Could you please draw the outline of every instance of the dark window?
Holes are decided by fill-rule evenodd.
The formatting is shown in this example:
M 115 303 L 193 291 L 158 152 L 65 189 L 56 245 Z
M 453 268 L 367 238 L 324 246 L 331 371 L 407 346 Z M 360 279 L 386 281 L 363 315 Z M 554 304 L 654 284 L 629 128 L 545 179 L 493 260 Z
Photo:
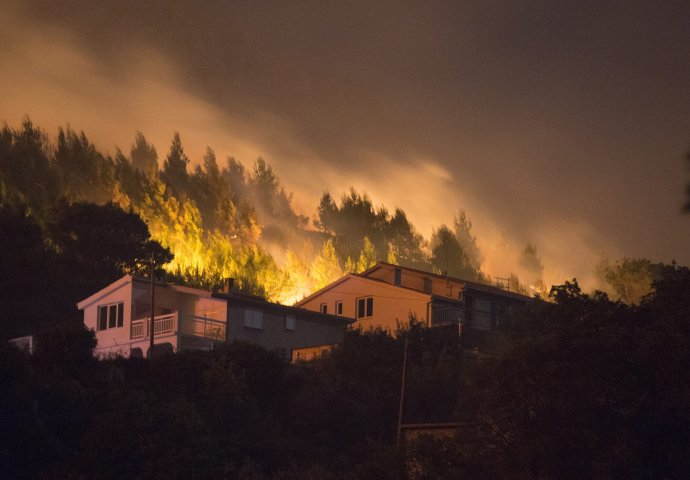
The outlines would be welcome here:
M 394 281 L 395 285 L 401 285 L 401 275 L 402 273 L 400 268 L 395 268 L 394 274 L 395 276 Z
M 474 300 L 472 296 L 465 295 L 465 323 L 468 325 L 472 325 L 474 320 Z
M 108 328 L 115 328 L 116 324 L 117 316 L 117 309 L 118 311 L 117 305 L 111 305 L 109 308 Z
M 322 314 L 327 314 L 328 312 L 327 304 L 323 303 L 325 304 L 321 304 L 320 309 Z
M 244 326 L 251 329 L 262 330 L 263 326 L 263 312 L 258 310 L 246 309 L 244 311 Z
M 99 308 L 98 306 L 99 314 L 97 330 L 103 330 L 107 329 L 107 319 L 108 307 L 106 306 L 100 306 Z
M 357 300 L 357 318 L 365 318 L 373 316 L 373 297 L 368 297 L 366 298 L 362 298 Z
M 492 299 L 491 304 L 491 321 L 490 323 L 491 329 L 496 329 L 498 326 L 498 305 L 496 301 Z
M 336 301 L 335 307 L 336 309 L 336 314 L 338 315 L 342 315 L 343 309 L 343 305 L 342 301 Z
M 427 293 L 431 293 L 432 291 L 432 282 L 430 278 L 426 277 L 424 279 L 424 292 Z
M 124 303 L 115 303 L 117 304 L 104 305 L 98 306 L 97 330 L 99 331 L 123 326 L 124 320 Z

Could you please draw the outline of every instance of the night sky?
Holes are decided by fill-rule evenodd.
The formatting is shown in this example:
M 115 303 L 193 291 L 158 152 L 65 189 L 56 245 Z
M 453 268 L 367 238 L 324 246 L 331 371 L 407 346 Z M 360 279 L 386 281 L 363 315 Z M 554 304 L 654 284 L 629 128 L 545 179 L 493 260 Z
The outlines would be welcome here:
M 599 258 L 646 257 L 656 261 L 690 263 L 690 215 L 680 213 L 690 175 L 684 156 L 690 149 L 690 2 L 686 1 L 373 2 L 139 1 L 0 1 L 0 118 L 17 127 L 25 114 L 53 135 L 60 124 L 84 130 L 100 149 L 114 153 L 116 145 L 127 150 L 139 129 L 157 146 L 161 160 L 167 152 L 174 130 L 178 130 L 191 161 L 199 161 L 207 144 L 214 148 L 221 161 L 230 154 L 249 166 L 260 154 L 273 166 L 302 213 L 312 215 L 322 191 L 328 190 L 337 198 L 351 186 L 368 193 L 377 204 L 402 207 L 424 235 L 465 208 L 486 258 L 484 269 L 494 276 L 508 274 L 527 242 L 536 244 L 545 264 L 547 282 L 575 276 L 586 282 Z

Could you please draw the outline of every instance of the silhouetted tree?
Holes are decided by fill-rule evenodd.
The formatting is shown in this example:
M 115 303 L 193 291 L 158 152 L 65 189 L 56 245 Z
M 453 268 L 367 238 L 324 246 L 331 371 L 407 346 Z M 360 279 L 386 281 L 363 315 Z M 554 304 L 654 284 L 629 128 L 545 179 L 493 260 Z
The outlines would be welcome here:
M 482 256 L 477 244 L 476 238 L 471 231 L 472 227 L 472 223 L 464 210 L 461 209 L 456 217 L 454 217 L 454 232 L 457 240 L 467 258 L 467 260 L 474 271 L 478 272 L 481 270 L 482 260 Z
M 630 305 L 638 305 L 644 297 L 652 292 L 652 284 L 656 276 L 656 272 L 659 267 L 654 265 L 647 259 L 637 258 L 639 259 L 621 258 L 611 265 L 608 260 L 604 259 L 597 266 L 597 274 L 603 278 L 615 299 L 620 300 Z
M 470 261 L 461 246 L 453 232 L 446 225 L 442 225 L 438 229 L 433 232 L 431 240 L 432 255 L 431 259 L 431 263 L 437 272 L 451 276 L 467 280 L 474 280 L 479 278 L 478 271 L 473 268 Z
M 146 269 L 150 258 L 153 254 L 157 264 L 161 265 L 173 259 L 171 253 L 157 242 L 151 240 L 148 228 L 139 216 L 131 212 L 126 212 L 113 204 L 99 205 L 84 203 L 58 206 L 48 227 L 50 240 L 60 255 L 64 268 L 72 273 L 75 300 L 107 285 L 125 273 L 137 273 Z
M 25 208 L 2 205 L 0 209 L 0 273 L 0 309 L 3 313 L 0 317 L 0 339 L 36 333 L 65 318 L 74 308 L 69 299 L 62 294 L 63 282 L 69 280 L 61 275 L 58 255 L 45 244 L 42 230 Z
M 161 172 L 161 178 L 166 184 L 170 186 L 175 196 L 181 199 L 188 195 L 189 189 L 189 174 L 187 170 L 189 164 L 189 160 L 183 149 L 179 133 L 175 131 L 168 155 L 164 161 L 163 168 Z
M 690 430 L 690 418 L 678 402 L 687 394 L 690 378 L 685 365 L 690 359 L 686 346 L 690 338 L 687 310 L 690 288 L 690 271 L 671 266 L 662 273 L 664 280 L 655 284 L 660 289 L 645 299 L 639 309 L 612 302 L 602 293 L 591 296 L 582 293 L 576 281 L 552 288 L 555 304 L 537 300 L 514 316 L 494 355 L 482 359 L 466 378 L 463 434 L 458 439 L 462 451 L 470 453 L 469 465 L 483 470 L 488 477 L 519 478 L 655 478 L 683 478 L 690 470 L 690 451 L 684 438 Z
M 158 156 L 155 147 L 147 142 L 147 140 L 141 132 L 137 131 L 134 144 L 132 145 L 130 154 L 132 166 L 150 177 L 158 176 Z
M 68 126 L 66 129 L 60 128 L 57 137 L 57 147 L 55 153 L 55 163 L 60 172 L 64 189 L 64 195 L 72 201 L 89 201 L 100 203 L 108 201 L 111 197 L 111 188 L 113 171 L 113 165 L 104 158 L 87 138 L 83 131 L 78 134 Z
M 425 244 L 424 238 L 416 231 L 414 227 L 407 218 L 405 212 L 397 208 L 394 214 L 391 218 L 387 230 L 387 234 L 390 245 L 391 252 L 397 262 L 401 265 L 414 268 L 423 269 L 430 267 L 428 260 L 425 256 L 423 251 Z
M 11 129 L 6 123 L 0 132 L 0 172 L 13 191 L 15 196 L 19 196 L 24 203 L 30 206 L 33 211 L 41 214 L 60 197 L 62 187 L 59 174 L 55 167 L 50 155 L 50 147 L 46 133 L 37 127 L 27 117 L 22 124 L 22 128 L 18 130 Z

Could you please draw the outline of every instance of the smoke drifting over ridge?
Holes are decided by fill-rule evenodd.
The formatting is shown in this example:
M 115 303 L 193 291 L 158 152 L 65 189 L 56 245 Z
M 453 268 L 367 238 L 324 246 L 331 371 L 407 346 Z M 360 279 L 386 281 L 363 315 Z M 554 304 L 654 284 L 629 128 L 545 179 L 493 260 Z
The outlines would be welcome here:
M 182 2 L 103 2 L 87 8 L 83 2 L 25 2 L 3 6 L 0 21 L 0 75 L 3 92 L 1 118 L 16 126 L 25 114 L 44 127 L 69 124 L 84 131 L 102 149 L 129 148 L 135 130 L 141 130 L 164 156 L 174 130 L 179 131 L 191 162 L 198 163 L 207 144 L 214 148 L 221 164 L 231 154 L 247 165 L 260 155 L 272 164 L 299 210 L 310 216 L 323 189 L 337 197 L 351 185 L 370 194 L 375 203 L 401 207 L 427 238 L 433 226 L 450 222 L 460 206 L 468 212 L 485 259 L 484 270 L 493 275 L 520 274 L 516 261 L 527 242 L 536 244 L 544 263 L 547 284 L 575 276 L 586 281 L 600 256 L 648 256 L 656 260 L 690 262 L 686 248 L 690 235 L 687 220 L 675 215 L 682 200 L 681 159 L 686 143 L 690 98 L 678 88 L 690 75 L 674 62 L 675 23 L 661 23 L 669 34 L 648 36 L 659 43 L 645 46 L 641 66 L 665 46 L 671 48 L 658 67 L 670 73 L 662 86 L 650 85 L 646 77 L 620 82 L 615 89 L 608 84 L 628 73 L 635 58 L 626 54 L 607 71 L 599 70 L 605 61 L 592 53 L 597 40 L 613 54 L 630 37 L 625 29 L 619 38 L 604 31 L 603 17 L 614 7 L 602 7 L 602 12 L 586 11 L 566 25 L 567 12 L 555 12 L 545 6 L 541 12 L 512 11 L 507 7 L 466 7 L 464 11 L 361 6 L 338 10 L 304 6 L 270 8 L 238 3 L 231 8 L 218 1 L 195 11 Z M 563 35 L 544 27 L 553 17 L 560 19 Z M 649 33 L 657 33 L 653 20 L 668 21 L 657 12 L 649 18 Z M 618 23 L 639 26 L 634 11 Z M 577 67 L 584 71 L 583 78 L 565 79 Z M 674 13 L 681 24 L 684 12 L 680 6 Z M 644 95 L 653 86 L 655 101 Z M 634 117 L 647 118 L 647 124 L 633 122 Z M 635 143 L 644 132 L 646 146 Z M 531 21 L 537 34 L 526 34 Z M 670 232 L 660 238 L 649 231 Z M 488 30 L 468 27 L 477 22 Z M 626 97 L 644 99 L 626 104 Z

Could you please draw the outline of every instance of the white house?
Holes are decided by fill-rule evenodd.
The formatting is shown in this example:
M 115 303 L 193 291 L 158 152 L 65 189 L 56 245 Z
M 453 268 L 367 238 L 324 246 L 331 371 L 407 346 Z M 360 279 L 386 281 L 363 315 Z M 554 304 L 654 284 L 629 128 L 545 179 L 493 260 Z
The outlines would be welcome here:
M 148 353 L 150 344 L 149 329 L 151 310 L 151 294 L 150 281 L 129 275 L 125 276 L 78 303 L 77 307 L 84 312 L 84 324 L 95 332 L 97 341 L 96 353 L 101 356 L 116 355 L 141 357 Z M 211 349 L 214 340 L 225 340 L 225 328 L 227 313 L 227 301 L 213 298 L 210 292 L 160 282 L 156 282 L 154 298 L 154 340 L 161 350 L 176 351 L 186 348 Z
M 212 294 L 206 291 L 156 281 L 154 293 L 154 354 L 159 351 L 175 352 L 187 349 L 212 349 L 215 343 L 240 340 L 256 343 L 289 359 L 293 349 L 336 344 L 342 339 L 346 326 L 354 320 L 349 318 L 312 312 L 303 309 L 271 303 L 259 298 L 231 293 Z M 84 324 L 95 332 L 97 341 L 96 354 L 102 356 L 149 357 L 150 340 L 151 292 L 150 280 L 126 275 L 78 303 L 78 308 L 84 312 Z

